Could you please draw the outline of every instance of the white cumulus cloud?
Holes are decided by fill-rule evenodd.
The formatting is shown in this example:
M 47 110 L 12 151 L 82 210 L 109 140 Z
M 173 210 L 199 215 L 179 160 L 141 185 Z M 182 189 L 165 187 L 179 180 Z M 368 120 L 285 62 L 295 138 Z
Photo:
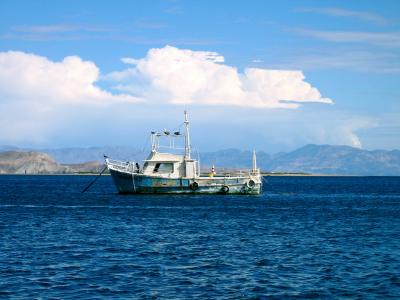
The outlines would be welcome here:
M 8 52 L 0 52 L 0 95 L 4 101 L 23 101 L 27 100 L 30 102 L 58 102 L 81 103 L 89 102 L 106 103 L 112 101 L 128 101 L 135 102 L 138 100 L 127 94 L 115 95 L 102 89 L 94 84 L 99 78 L 99 70 L 93 62 L 83 60 L 76 56 L 69 56 L 58 62 L 51 61 L 45 57 L 32 54 L 28 54 L 23 52 L 10 51 Z
M 246 68 L 243 72 L 239 72 L 237 68 L 224 64 L 224 57 L 215 52 L 180 49 L 170 46 L 162 48 L 150 49 L 145 57 L 140 59 L 124 58 L 122 61 L 133 66 L 119 72 L 113 72 L 105 76 L 104 79 L 117 82 L 115 89 L 129 92 L 150 102 L 158 102 L 178 104 L 217 105 L 228 105 L 267 108 L 296 108 L 302 103 L 308 102 L 333 103 L 331 99 L 322 97 L 319 91 L 309 83 L 305 81 L 305 77 L 302 71 L 282 70 L 273 70 L 257 68 Z

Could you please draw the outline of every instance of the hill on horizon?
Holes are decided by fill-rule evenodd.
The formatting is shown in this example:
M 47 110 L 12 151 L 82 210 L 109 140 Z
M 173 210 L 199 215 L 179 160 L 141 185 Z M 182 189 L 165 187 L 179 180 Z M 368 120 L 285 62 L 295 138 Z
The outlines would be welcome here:
M 98 173 L 104 166 L 104 165 L 96 161 L 74 164 L 60 164 L 47 153 L 28 151 L 29 152 L 15 151 L 5 151 L 0 153 L 0 174 L 63 174 L 86 173 L 88 172 L 93 173 Z

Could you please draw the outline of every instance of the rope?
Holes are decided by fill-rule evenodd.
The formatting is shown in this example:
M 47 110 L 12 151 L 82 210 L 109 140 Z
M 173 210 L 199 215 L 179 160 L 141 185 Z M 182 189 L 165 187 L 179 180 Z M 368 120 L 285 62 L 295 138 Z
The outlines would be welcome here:
M 81 193 L 85 193 L 97 180 L 104 172 L 107 168 L 107 164 L 104 168 L 99 174 L 90 184 L 85 187 L 85 189 L 83 189 Z

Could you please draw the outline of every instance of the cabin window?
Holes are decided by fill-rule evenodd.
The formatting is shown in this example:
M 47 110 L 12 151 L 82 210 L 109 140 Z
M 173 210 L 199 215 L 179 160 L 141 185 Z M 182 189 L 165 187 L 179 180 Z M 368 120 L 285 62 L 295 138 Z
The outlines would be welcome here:
M 174 169 L 173 167 L 173 163 L 156 163 L 156 164 L 153 170 L 154 173 L 173 173 Z

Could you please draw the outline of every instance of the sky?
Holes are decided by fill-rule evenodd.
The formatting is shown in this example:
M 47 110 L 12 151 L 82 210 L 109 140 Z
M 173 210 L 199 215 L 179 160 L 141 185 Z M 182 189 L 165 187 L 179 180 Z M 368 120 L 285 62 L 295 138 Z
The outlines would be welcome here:
M 230 148 L 263 150 L 270 153 L 293 150 L 307 144 L 347 145 L 365 149 L 400 149 L 400 1 L 284 1 L 166 1 L 35 1 L 1 0 L 0 5 L 0 145 L 39 148 L 79 147 L 117 145 L 141 148 L 149 144 L 150 130 L 174 129 L 183 122 L 183 110 L 188 110 L 191 123 L 192 143 L 200 152 Z

